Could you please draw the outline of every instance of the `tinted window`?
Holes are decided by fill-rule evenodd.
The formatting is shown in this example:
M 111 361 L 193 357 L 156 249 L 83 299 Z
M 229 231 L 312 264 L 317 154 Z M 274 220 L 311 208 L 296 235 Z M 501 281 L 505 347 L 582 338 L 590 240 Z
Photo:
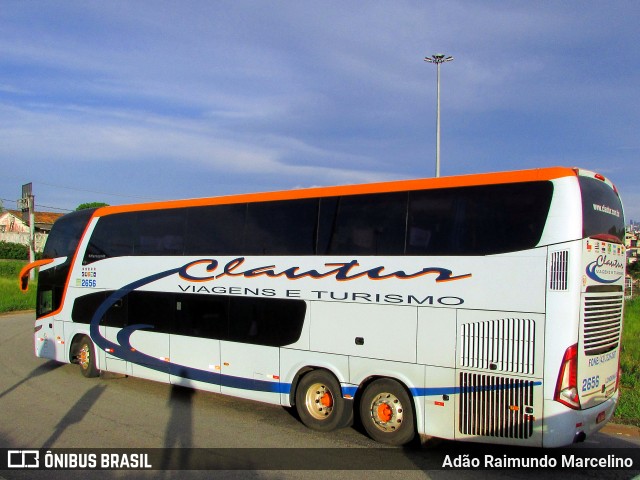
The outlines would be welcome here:
M 273 346 L 283 346 L 296 342 L 300 337 L 306 311 L 306 302 L 299 300 L 271 299 L 266 298 L 230 297 L 229 332 L 228 340 L 245 343 Z
M 215 339 L 220 339 L 228 337 L 228 307 L 229 299 L 225 296 L 216 296 L 192 295 L 178 295 L 176 303 L 176 322 L 172 333 L 183 335 Z
M 43 254 L 43 258 L 50 258 L 67 257 L 64 263 L 55 267 L 44 270 L 39 273 L 38 279 L 36 316 L 40 317 L 60 308 L 71 262 L 74 257 L 77 247 L 88 222 L 95 209 L 87 209 L 65 215 L 55 222 L 47 240 Z
M 345 197 L 322 199 L 321 206 L 321 228 L 319 245 L 322 249 L 317 253 L 332 255 L 354 254 L 367 255 L 402 255 L 404 251 L 407 211 L 407 192 L 349 196 Z
M 90 323 L 94 314 L 99 307 L 107 298 L 113 292 L 109 291 L 105 291 L 90 294 L 79 297 L 75 300 L 72 312 L 72 321 L 79 323 Z M 121 328 L 127 325 L 127 298 L 125 297 L 117 302 L 109 308 L 104 316 L 100 319 L 100 325 L 104 326 L 108 326 Z
M 408 255 L 441 254 L 459 251 L 458 245 L 464 232 L 455 231 L 461 223 L 456 218 L 457 209 L 459 204 L 458 197 L 450 192 L 436 190 L 432 191 L 409 192 L 409 210 L 407 236 L 407 247 L 406 251 Z
M 272 346 L 284 346 L 295 342 L 300 338 L 306 313 L 306 303 L 300 300 L 169 293 L 134 291 L 111 306 L 101 320 L 100 325 L 121 328 L 135 324 L 148 325 L 144 330 L 151 332 L 165 333 Z M 76 299 L 72 311 L 72 321 L 80 323 L 90 323 L 95 312 L 113 291 L 107 291 L 88 294 Z
M 583 209 L 583 237 L 588 237 L 598 235 L 610 235 L 616 237 L 620 242 L 624 242 L 625 230 L 623 211 L 620 199 L 611 187 L 604 182 L 597 179 L 578 176 L 582 195 Z
M 174 295 L 161 292 L 150 292 L 136 291 L 128 294 L 128 325 L 140 324 L 149 325 L 144 329 L 151 332 L 164 333 L 170 333 L 172 328 L 175 305 Z
M 547 217 L 554 186 L 549 182 L 528 182 L 517 184 L 493 185 L 440 190 L 431 190 L 410 192 L 407 243 L 407 254 L 416 255 L 484 255 L 502 253 L 527 249 L 536 246 L 541 237 Z
M 245 254 L 250 255 L 311 255 L 315 253 L 315 249 L 318 203 L 317 199 L 252 203 L 248 205 L 245 233 Z
M 187 227 L 185 251 L 185 255 L 242 255 L 243 245 L 242 241 L 244 228 L 246 209 L 246 204 L 209 206 L 187 209 Z
M 135 238 L 134 255 L 154 255 L 161 256 L 182 255 L 184 250 L 184 236 L 186 221 L 186 209 L 175 209 L 171 210 L 162 210 L 138 212 L 137 228 Z
M 137 214 L 133 213 L 126 213 L 124 214 L 110 215 L 102 217 L 97 222 L 86 250 L 84 260 L 84 264 L 86 264 L 107 258 L 133 255 L 134 243 L 134 233 L 137 227 Z
M 65 215 L 55 222 L 49 235 L 43 253 L 43 258 L 56 258 L 65 256 L 72 257 L 76 250 L 81 237 L 92 214 L 94 213 L 95 209 L 87 209 Z
M 79 323 L 83 323 L 87 324 L 90 323 L 93 316 L 98 307 L 103 303 L 106 298 L 106 292 L 100 292 L 82 296 L 75 299 L 72 312 L 72 321 Z

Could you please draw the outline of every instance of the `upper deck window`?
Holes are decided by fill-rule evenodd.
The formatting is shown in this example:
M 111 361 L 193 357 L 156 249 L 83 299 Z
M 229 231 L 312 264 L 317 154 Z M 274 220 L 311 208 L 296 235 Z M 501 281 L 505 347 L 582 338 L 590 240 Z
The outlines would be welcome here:
M 178 256 L 183 255 L 389 255 L 488 255 L 523 250 L 535 247 L 540 240 L 546 221 L 553 193 L 553 183 L 544 181 L 369 194 L 184 208 L 121 213 L 102 217 L 96 226 L 84 257 L 85 264 L 112 257 L 135 255 Z

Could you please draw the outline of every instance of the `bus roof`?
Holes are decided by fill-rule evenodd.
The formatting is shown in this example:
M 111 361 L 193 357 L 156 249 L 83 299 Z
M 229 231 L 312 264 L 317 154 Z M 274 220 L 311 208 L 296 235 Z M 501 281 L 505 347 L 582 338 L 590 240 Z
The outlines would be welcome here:
M 529 182 L 534 181 L 542 181 L 578 175 L 577 169 L 565 167 L 548 167 L 548 168 L 455 176 L 349 185 L 307 188 L 268 192 L 229 195 L 225 196 L 178 200 L 104 207 L 98 209 L 94 215 L 98 217 L 118 213 L 154 210 L 256 202 L 339 196 L 443 188 Z

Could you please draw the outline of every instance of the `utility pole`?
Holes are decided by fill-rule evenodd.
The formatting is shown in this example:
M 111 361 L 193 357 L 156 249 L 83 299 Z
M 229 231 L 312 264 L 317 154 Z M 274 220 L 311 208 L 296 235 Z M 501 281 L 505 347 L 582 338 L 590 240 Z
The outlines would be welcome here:
M 436 64 L 437 68 L 437 108 L 436 131 L 436 171 L 435 176 L 440 177 L 440 65 L 445 62 L 453 61 L 453 57 L 442 54 L 435 54 L 430 57 L 425 57 L 424 61 L 431 63 Z
M 22 197 L 19 201 L 23 214 L 23 220 L 26 213 L 28 215 L 29 235 L 29 259 L 30 263 L 35 261 L 35 213 L 34 209 L 35 205 L 34 196 L 32 192 L 32 183 L 29 183 L 22 186 Z M 34 280 L 35 273 L 33 268 L 30 272 L 30 280 Z

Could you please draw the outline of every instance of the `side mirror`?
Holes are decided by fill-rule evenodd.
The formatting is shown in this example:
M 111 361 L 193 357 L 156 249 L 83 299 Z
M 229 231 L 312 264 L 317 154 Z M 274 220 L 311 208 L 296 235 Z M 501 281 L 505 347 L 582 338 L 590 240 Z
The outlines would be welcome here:
M 30 263 L 23 267 L 19 274 L 19 286 L 21 291 L 26 292 L 28 291 L 29 279 L 29 275 L 30 271 L 41 266 L 43 266 L 53 262 L 55 259 L 43 259 Z

